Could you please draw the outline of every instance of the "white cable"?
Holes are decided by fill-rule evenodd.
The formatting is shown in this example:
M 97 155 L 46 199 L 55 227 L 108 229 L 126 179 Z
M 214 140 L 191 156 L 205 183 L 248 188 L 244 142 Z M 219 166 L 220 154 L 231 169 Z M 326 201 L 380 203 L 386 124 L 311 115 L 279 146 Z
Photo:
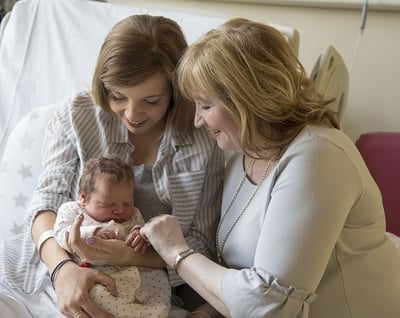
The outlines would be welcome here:
M 363 34 L 363 33 L 366 23 L 368 12 L 368 0 L 366 0 L 362 8 L 360 23 L 360 31 L 353 56 L 350 66 L 349 70 L 349 74 L 351 74 L 355 63 L 358 56 L 359 51 Z
M 359 49 L 361 44 L 362 36 L 363 35 L 361 31 L 358 36 L 358 38 L 355 49 L 352 60 L 351 65 L 350 63 L 349 74 L 351 74 L 352 73 L 353 67 L 358 56 Z

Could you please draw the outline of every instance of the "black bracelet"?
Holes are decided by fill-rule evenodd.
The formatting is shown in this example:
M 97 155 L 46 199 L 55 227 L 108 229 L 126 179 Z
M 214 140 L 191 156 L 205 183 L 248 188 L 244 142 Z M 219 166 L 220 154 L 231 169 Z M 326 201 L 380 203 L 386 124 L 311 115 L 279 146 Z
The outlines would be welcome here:
M 50 277 L 53 288 L 55 289 L 54 283 L 56 275 L 63 265 L 64 265 L 68 262 L 72 262 L 76 263 L 71 259 L 65 259 L 61 261 L 60 261 L 56 266 L 51 273 Z

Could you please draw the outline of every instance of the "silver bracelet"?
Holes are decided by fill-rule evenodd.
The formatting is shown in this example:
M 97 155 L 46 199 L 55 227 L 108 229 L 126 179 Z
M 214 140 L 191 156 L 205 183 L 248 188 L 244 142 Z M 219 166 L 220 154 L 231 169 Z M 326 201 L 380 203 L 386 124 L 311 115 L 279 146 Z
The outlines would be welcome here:
M 52 230 L 47 230 L 43 232 L 40 236 L 38 241 L 37 248 L 39 256 L 40 258 L 40 254 L 42 246 L 47 240 L 54 237 L 54 230 L 50 229 Z
M 174 267 L 175 272 L 177 272 L 177 268 L 180 262 L 187 257 L 195 253 L 196 253 L 194 249 L 190 248 L 189 248 L 177 254 L 176 258 L 175 259 L 173 267 Z

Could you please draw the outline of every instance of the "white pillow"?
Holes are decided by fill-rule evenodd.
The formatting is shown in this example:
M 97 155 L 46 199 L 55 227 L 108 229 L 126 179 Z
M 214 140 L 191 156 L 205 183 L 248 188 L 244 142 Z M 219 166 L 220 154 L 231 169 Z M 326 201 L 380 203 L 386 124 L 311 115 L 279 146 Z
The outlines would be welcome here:
M 41 151 L 43 138 L 46 127 L 55 107 L 49 106 L 38 108 L 29 112 L 26 116 L 21 119 L 10 134 L 0 165 L 0 198 L 1 212 L 2 216 L 0 222 L 0 241 L 21 232 L 23 225 L 27 207 L 28 208 L 33 191 L 36 186 L 39 174 L 41 170 Z

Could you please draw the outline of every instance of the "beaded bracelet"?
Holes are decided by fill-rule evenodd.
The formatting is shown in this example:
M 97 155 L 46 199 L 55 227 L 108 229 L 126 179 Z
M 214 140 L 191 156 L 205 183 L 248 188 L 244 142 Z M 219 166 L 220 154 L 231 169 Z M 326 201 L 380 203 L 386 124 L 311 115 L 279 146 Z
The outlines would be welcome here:
M 61 261 L 56 265 L 56 266 L 51 273 L 50 277 L 53 288 L 55 289 L 54 282 L 55 282 L 55 278 L 58 272 L 61 268 L 64 265 L 68 262 L 72 262 L 76 263 L 71 259 L 65 259 Z

